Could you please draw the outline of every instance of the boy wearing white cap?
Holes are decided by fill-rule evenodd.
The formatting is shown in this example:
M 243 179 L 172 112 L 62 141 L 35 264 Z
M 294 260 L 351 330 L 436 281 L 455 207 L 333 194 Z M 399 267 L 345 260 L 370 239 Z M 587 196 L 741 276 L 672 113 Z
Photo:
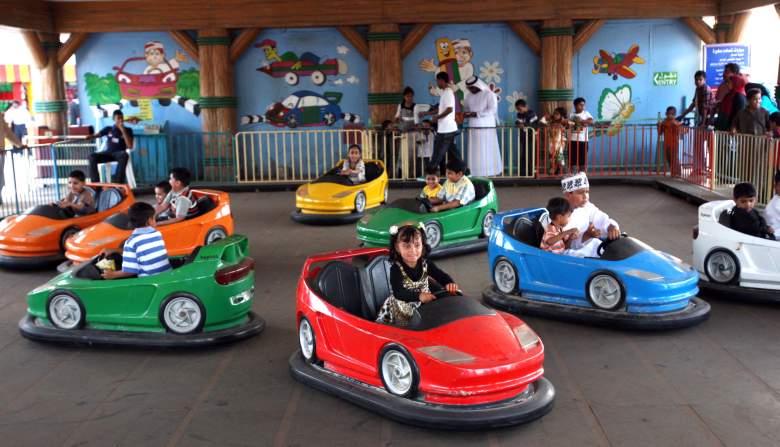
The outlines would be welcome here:
M 617 239 L 620 235 L 619 224 L 589 201 L 589 185 L 586 173 L 582 172 L 576 175 L 565 178 L 561 181 L 562 190 L 573 211 L 569 222 L 565 229 L 576 228 L 579 235 L 572 241 L 571 247 L 565 254 L 586 257 L 598 257 L 597 250 L 600 243 L 599 238 L 604 234 L 611 240 Z

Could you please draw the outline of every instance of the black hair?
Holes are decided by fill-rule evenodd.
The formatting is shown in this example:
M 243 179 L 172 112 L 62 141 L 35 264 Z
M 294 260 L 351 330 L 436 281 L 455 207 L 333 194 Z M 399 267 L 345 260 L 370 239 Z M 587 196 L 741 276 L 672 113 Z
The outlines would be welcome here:
M 550 219 L 553 219 L 559 215 L 570 213 L 572 210 L 571 206 L 568 201 L 564 198 L 560 197 L 554 197 L 549 200 L 546 208 L 549 214 Z
M 760 98 L 762 95 L 762 93 L 760 89 L 755 88 L 747 91 L 746 97 L 749 99 L 756 95 L 758 95 Z
M 456 158 L 453 158 L 448 161 L 446 165 L 446 169 L 458 173 L 464 173 L 466 169 L 466 165 L 464 161 Z
M 417 224 L 407 224 L 399 227 L 395 235 L 391 235 L 389 251 L 389 257 L 392 262 L 401 262 L 401 257 L 396 248 L 397 242 L 399 241 L 407 243 L 413 241 L 416 235 L 419 235 L 423 248 L 421 258 L 427 258 L 427 257 L 431 250 L 427 242 L 424 229 L 417 226 Z
M 694 75 L 694 79 L 701 77 L 706 79 L 706 72 L 702 70 L 697 70 Z
M 393 122 L 390 120 L 384 120 L 381 125 L 382 129 L 386 129 L 391 126 Z
M 677 110 L 676 107 L 672 106 L 670 106 L 666 108 L 666 113 L 669 113 L 670 111 L 676 114 Z
M 189 186 L 191 179 L 191 174 L 189 170 L 185 168 L 181 167 L 176 167 L 170 170 L 170 174 L 174 179 L 179 181 L 186 186 Z
M 439 79 L 440 79 L 446 83 L 449 83 L 450 79 L 448 73 L 446 72 L 439 72 L 436 76 L 437 81 Z
M 410 86 L 406 86 L 403 91 L 402 95 L 404 96 L 408 94 L 410 94 L 414 95 L 415 93 L 414 91 Z
M 351 149 L 355 148 L 359 150 L 358 151 L 362 152 L 360 145 L 356 144 L 351 144 L 348 148 L 348 153 Z
M 124 116 L 122 111 L 120 110 L 115 110 L 112 114 L 112 118 L 114 118 L 118 116 L 122 117 Z
M 149 219 L 155 216 L 155 209 L 149 204 L 145 202 L 136 202 L 131 205 L 128 211 L 128 215 L 130 222 L 130 224 L 133 229 L 147 226 Z
M 425 174 L 426 176 L 431 175 L 436 175 L 438 178 L 439 174 L 439 170 L 438 167 L 427 167 L 425 170 Z
M 770 116 L 770 121 L 775 123 L 776 125 L 780 126 L 780 111 L 776 112 L 773 112 Z
M 84 172 L 80 170 L 74 170 L 69 173 L 68 177 L 77 179 L 82 182 L 86 182 L 86 177 Z
M 739 74 L 740 72 L 740 68 L 739 64 L 735 63 L 728 63 L 724 66 L 724 70 L 728 70 L 734 72 L 732 73 Z
M 514 104 L 515 108 L 519 106 L 527 106 L 527 104 L 525 100 L 523 99 L 517 99 Z
M 171 186 L 169 182 L 165 181 L 161 181 L 154 187 L 162 189 L 166 194 L 171 191 Z
M 586 102 L 584 98 L 580 97 L 574 99 L 573 103 L 574 105 L 575 106 L 581 103 L 585 103 Z
M 567 116 L 567 109 L 564 107 L 559 107 L 555 108 L 553 113 L 557 112 L 565 119 Z
M 755 187 L 750 183 L 746 182 L 744 183 L 740 183 L 734 186 L 733 192 L 733 196 L 734 200 L 745 197 L 749 198 L 756 196 L 756 191 Z

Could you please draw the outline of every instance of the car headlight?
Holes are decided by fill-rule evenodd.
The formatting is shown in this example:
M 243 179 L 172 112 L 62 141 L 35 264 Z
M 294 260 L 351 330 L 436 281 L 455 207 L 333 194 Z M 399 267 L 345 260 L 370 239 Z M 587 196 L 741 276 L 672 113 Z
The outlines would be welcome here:
M 539 344 L 540 340 L 537 334 L 526 324 L 523 324 L 514 328 L 513 327 L 513 332 L 523 350 L 527 352 L 534 348 Z
M 473 362 L 476 359 L 470 355 L 445 346 L 436 345 L 438 346 L 430 346 L 417 349 L 429 356 L 446 363 L 454 364 L 467 363 Z
M 117 238 L 113 237 L 106 237 L 88 243 L 87 245 L 91 247 L 99 247 L 103 246 L 108 245 L 117 240 Z
M 51 233 L 56 230 L 56 226 L 44 226 L 31 231 L 26 234 L 29 237 L 40 237 Z
M 304 185 L 297 189 L 297 195 L 301 197 L 304 197 L 308 195 L 308 185 Z
M 660 281 L 665 278 L 661 275 L 657 274 L 638 269 L 632 269 L 625 272 L 625 274 L 631 276 L 645 280 L 650 281 Z
M 342 198 L 347 197 L 354 193 L 354 191 L 346 190 L 348 191 L 343 191 L 339 193 L 333 195 L 332 197 L 337 199 L 341 199 Z

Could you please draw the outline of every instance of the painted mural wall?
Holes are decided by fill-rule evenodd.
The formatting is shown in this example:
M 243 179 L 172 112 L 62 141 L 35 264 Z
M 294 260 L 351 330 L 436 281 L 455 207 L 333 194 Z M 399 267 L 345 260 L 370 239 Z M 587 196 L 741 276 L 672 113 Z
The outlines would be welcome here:
M 487 83 L 498 96 L 498 109 L 500 122 L 514 122 L 514 103 L 516 99 L 522 98 L 535 105 L 539 73 L 538 67 L 539 59 L 516 35 L 506 24 L 454 24 L 452 25 L 435 25 L 403 61 L 403 70 L 404 82 L 415 90 L 415 101 L 419 104 L 437 104 L 439 92 L 435 87 L 435 76 L 438 71 L 447 71 L 458 86 L 458 97 L 462 99 L 466 92 L 465 81 L 474 74 Z M 442 53 L 442 47 L 452 49 L 455 60 Z
M 368 75 L 368 62 L 341 35 L 335 28 L 313 28 L 309 29 L 278 29 L 263 31 L 253 45 L 249 47 L 235 65 L 235 82 L 238 98 L 238 111 L 241 130 L 267 130 L 277 128 L 340 128 L 347 123 L 362 123 L 368 115 L 367 93 Z
M 684 98 L 689 105 L 694 90 L 693 75 L 701 66 L 701 40 L 684 24 L 678 20 L 608 21 L 583 47 L 575 56 L 574 67 L 574 94 L 587 100 L 587 108 L 598 121 L 614 121 L 655 123 L 659 112 L 663 115 L 667 106 L 674 106 L 681 112 Z
M 115 109 L 121 109 L 127 119 L 137 119 L 144 123 L 169 124 L 172 132 L 200 131 L 201 125 L 199 115 L 199 68 L 166 33 L 93 33 L 77 52 L 77 77 L 82 121 L 97 128 L 111 123 L 111 115 Z

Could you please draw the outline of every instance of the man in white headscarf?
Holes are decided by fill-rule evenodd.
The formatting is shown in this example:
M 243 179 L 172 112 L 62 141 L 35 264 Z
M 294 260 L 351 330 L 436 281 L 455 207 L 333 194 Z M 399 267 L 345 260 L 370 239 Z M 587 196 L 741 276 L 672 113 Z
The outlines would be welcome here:
M 473 176 L 493 176 L 502 174 L 502 160 L 496 130 L 497 100 L 496 96 L 483 81 L 475 76 L 472 76 L 466 80 L 466 86 L 470 94 L 464 99 L 464 117 L 469 119 L 468 124 L 468 165 Z

